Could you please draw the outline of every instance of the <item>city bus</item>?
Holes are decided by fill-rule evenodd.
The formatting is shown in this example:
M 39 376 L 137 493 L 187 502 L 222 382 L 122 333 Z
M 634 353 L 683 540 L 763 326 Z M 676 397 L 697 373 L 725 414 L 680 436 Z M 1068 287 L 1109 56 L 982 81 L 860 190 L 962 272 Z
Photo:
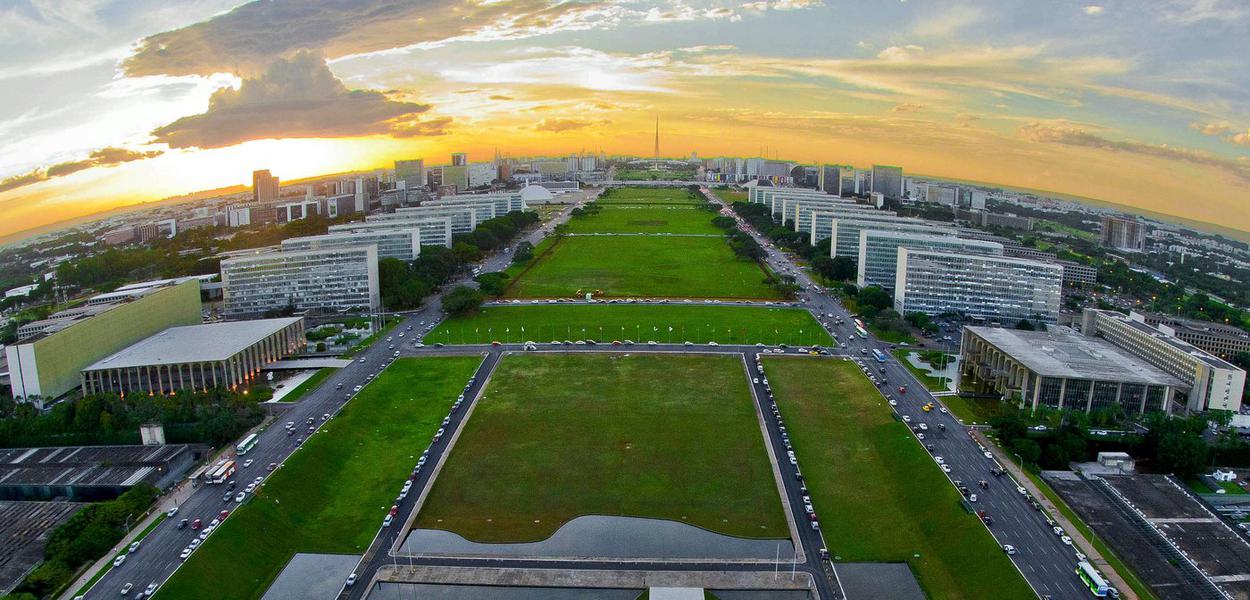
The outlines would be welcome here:
M 864 329 L 865 325 L 863 321 L 859 318 L 855 318 L 854 320 L 854 324 L 857 329 Z
M 880 363 L 884 363 L 886 359 L 885 355 L 881 351 L 877 349 L 873 349 L 872 354 L 876 361 Z
M 868 333 L 863 327 L 857 326 L 855 330 L 856 334 L 861 338 L 868 338 Z
M 236 446 L 237 455 L 241 456 L 245 454 L 255 447 L 259 439 L 258 434 L 253 433 L 247 437 Z
M 1075 572 L 1095 597 L 1107 597 L 1109 593 L 1109 587 L 1095 569 L 1088 562 L 1082 561 L 1077 564 Z
M 225 483 L 236 471 L 236 462 L 233 460 L 224 459 L 217 463 L 208 471 L 204 475 L 206 483 L 217 484 Z

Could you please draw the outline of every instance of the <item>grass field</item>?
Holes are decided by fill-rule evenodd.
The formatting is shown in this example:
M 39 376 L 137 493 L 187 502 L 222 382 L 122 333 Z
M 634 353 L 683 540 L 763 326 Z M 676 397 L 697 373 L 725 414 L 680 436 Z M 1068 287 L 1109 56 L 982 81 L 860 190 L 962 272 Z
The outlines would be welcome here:
M 740 357 L 723 356 L 631 354 L 536 354 L 508 355 L 499 366 L 433 486 L 415 526 L 452 531 L 477 542 L 525 542 L 546 539 L 563 524 L 580 515 L 605 514 L 668 519 L 739 537 L 787 538 L 788 530 Z
M 731 204 L 740 201 L 746 201 L 749 196 L 748 192 L 743 191 L 721 190 L 714 190 L 714 192 L 724 203 Z
M 949 388 L 945 385 L 947 381 L 931 375 L 927 372 L 916 367 L 908 360 L 908 356 L 918 351 L 910 348 L 898 348 L 890 351 L 899 361 L 906 368 L 920 381 L 924 384 L 929 391 L 945 391 Z
M 158 592 L 159 599 L 259 598 L 295 552 L 354 554 L 364 552 L 422 449 L 427 445 L 461 389 L 480 363 L 480 357 L 446 357 L 397 360 L 316 434 L 207 540 Z
M 630 237 L 563 237 L 553 244 L 549 253 L 534 259 L 534 264 L 514 281 L 507 291 L 507 297 L 567 297 L 583 293 L 602 291 L 604 297 L 680 297 L 770 299 L 780 297 L 766 282 L 766 274 L 756 262 L 735 258 L 724 239 L 699 237 Z
M 615 179 L 620 180 L 629 181 L 634 180 L 655 181 L 688 180 L 693 178 L 695 174 L 694 169 L 672 170 L 667 169 L 656 171 L 644 168 L 622 168 L 615 171 Z
M 930 598 L 1034 598 L 1032 590 L 976 518 L 963 510 L 959 494 L 903 424 L 892 417 L 890 407 L 851 361 L 780 356 L 763 362 L 805 473 L 831 554 L 839 561 L 908 562 Z
M 1004 414 L 1015 412 L 1014 407 L 1000 400 L 991 398 L 976 398 L 953 395 L 943 397 L 942 401 L 953 414 L 961 421 L 966 424 L 985 424 L 995 417 Z
M 702 344 L 712 341 L 722 344 L 758 343 L 800 345 L 831 345 L 833 341 L 806 310 L 795 308 L 772 308 L 741 306 L 604 304 L 586 305 L 542 305 L 487 306 L 475 315 L 447 320 L 425 337 L 426 343 L 439 342 L 450 344 L 535 341 L 540 342 L 587 339 L 606 342 L 617 340 L 672 342 L 689 341 Z
M 621 204 L 686 204 L 693 205 L 703 202 L 701 198 L 692 197 L 685 188 L 614 188 L 611 192 L 599 197 L 596 202 L 606 205 Z
M 333 369 L 328 368 L 318 369 L 316 373 L 301 383 L 294 389 L 281 398 L 280 402 L 290 403 L 299 401 L 307 392 L 317 387 L 327 378 L 332 374 Z
M 597 213 L 572 218 L 566 225 L 564 231 L 568 233 L 666 233 L 724 235 L 724 231 L 711 224 L 711 220 L 717 213 L 701 210 L 694 206 L 676 205 L 621 205 L 608 205 Z

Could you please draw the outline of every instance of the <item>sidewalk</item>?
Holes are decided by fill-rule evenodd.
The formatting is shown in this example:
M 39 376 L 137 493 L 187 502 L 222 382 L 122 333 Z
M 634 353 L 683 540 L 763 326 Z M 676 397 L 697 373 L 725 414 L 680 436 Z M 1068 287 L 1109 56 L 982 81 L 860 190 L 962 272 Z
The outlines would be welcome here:
M 1012 459 L 1013 458 L 984 436 L 980 430 L 975 430 L 972 437 L 992 452 L 996 460 L 1008 471 L 1018 484 L 1026 489 L 1034 500 L 1038 502 L 1049 516 L 1056 522 L 1073 541 L 1074 545 L 1087 556 L 1087 561 L 1094 566 L 1120 591 L 1121 597 L 1130 600 L 1139 600 L 1135 592 L 1114 568 L 1113 569 L 1082 533 L 1034 483 Z
M 174 506 L 179 505 L 193 494 L 193 490 L 185 479 L 170 492 L 159 498 L 153 508 L 146 514 L 142 520 L 134 524 L 131 529 L 121 540 L 101 558 L 91 565 L 58 597 L 62 600 L 71 600 L 86 583 L 100 570 L 107 567 L 111 567 L 111 563 L 115 556 L 128 548 L 131 543 L 141 533 L 156 519 Z

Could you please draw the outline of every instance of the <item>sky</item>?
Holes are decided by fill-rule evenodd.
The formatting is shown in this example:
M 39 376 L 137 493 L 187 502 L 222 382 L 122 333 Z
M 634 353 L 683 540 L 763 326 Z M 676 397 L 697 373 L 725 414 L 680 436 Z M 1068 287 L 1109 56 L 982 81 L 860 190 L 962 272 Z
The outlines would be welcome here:
M 0 211 L 0 235 L 167 196 L 249 182 L 252 170 L 266 168 L 284 180 L 389 165 L 396 159 L 425 158 L 428 165 L 448 162 L 450 152 L 469 152 L 470 160 L 582 151 L 651 155 L 656 117 L 661 121 L 661 153 L 667 156 L 770 156 L 807 163 L 892 164 L 912 173 L 1056 191 L 1250 232 L 1250 4 L 1240 0 L 1193 0 L 1045 2 L 1006 0 L 980 2 L 808 0 L 705 1 L 291 0 L 12 0 L 0 8 Z

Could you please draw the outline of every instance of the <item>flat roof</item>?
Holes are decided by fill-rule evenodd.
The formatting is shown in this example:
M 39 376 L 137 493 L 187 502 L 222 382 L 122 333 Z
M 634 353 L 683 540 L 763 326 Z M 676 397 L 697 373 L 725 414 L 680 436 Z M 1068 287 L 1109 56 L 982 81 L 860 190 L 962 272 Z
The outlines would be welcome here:
M 1044 377 L 1127 382 L 1169 386 L 1180 389 L 1190 389 L 1187 384 L 1156 367 L 1102 339 L 1085 336 L 1065 327 L 1053 327 L 1047 331 L 1033 331 L 977 326 L 969 326 L 964 329 L 981 338 L 1030 370 Z
M 235 355 L 266 337 L 302 319 L 300 316 L 283 318 L 254 320 L 172 327 L 138 342 L 83 369 L 87 371 L 148 366 L 223 361 Z

